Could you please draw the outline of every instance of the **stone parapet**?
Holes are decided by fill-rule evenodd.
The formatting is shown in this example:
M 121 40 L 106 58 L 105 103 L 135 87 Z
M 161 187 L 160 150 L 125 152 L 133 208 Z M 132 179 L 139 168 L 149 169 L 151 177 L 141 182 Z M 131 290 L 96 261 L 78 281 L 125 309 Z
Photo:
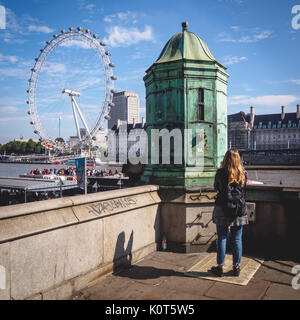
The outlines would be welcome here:
M 0 208 L 0 274 L 2 286 L 0 290 L 0 299 L 62 299 L 69 296 L 73 290 L 86 286 L 98 277 L 110 272 L 123 265 L 130 264 L 142 258 L 146 255 L 156 250 L 159 237 L 159 205 L 161 201 L 157 193 L 159 187 L 153 186 L 138 187 L 99 193 L 95 194 L 31 203 Z

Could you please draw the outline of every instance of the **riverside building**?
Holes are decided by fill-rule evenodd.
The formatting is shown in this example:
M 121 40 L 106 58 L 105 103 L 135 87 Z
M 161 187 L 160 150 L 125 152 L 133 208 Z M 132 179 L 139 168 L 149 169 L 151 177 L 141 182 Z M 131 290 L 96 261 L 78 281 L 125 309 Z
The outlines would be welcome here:
M 260 150 L 283 149 L 295 149 L 300 148 L 300 105 L 298 105 L 295 113 L 286 113 L 284 105 L 281 108 L 281 113 L 275 114 L 255 115 L 255 107 L 250 107 L 250 113 L 241 112 L 228 116 L 228 144 L 229 148 L 236 148 L 240 150 Z

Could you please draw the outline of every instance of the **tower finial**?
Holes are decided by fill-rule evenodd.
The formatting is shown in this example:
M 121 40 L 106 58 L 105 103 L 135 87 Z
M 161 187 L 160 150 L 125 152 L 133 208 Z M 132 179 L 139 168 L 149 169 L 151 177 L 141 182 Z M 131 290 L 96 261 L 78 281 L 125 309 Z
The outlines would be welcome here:
M 182 31 L 188 31 L 188 22 L 186 21 L 184 22 L 182 22 Z

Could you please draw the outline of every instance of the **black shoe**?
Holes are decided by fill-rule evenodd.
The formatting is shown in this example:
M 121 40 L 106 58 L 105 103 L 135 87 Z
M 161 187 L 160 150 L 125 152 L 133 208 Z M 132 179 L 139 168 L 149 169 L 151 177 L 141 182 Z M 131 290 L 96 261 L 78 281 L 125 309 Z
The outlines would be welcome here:
M 212 267 L 210 270 L 211 272 L 219 277 L 222 277 L 223 275 L 223 268 L 218 266 L 216 267 Z
M 233 266 L 233 274 L 236 278 L 237 277 L 240 275 L 240 267 Z

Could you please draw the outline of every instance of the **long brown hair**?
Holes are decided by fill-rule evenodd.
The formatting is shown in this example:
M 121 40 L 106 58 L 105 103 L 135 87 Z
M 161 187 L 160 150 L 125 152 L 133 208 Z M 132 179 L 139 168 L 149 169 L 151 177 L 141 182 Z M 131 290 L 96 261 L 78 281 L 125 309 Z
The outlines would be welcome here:
M 228 171 L 229 177 L 228 181 L 228 185 L 229 185 L 234 182 L 238 183 L 239 184 L 244 184 L 245 180 L 245 174 L 241 159 L 239 153 L 237 149 L 231 149 L 226 152 L 226 153 L 223 161 L 221 165 L 221 168 L 226 168 Z

